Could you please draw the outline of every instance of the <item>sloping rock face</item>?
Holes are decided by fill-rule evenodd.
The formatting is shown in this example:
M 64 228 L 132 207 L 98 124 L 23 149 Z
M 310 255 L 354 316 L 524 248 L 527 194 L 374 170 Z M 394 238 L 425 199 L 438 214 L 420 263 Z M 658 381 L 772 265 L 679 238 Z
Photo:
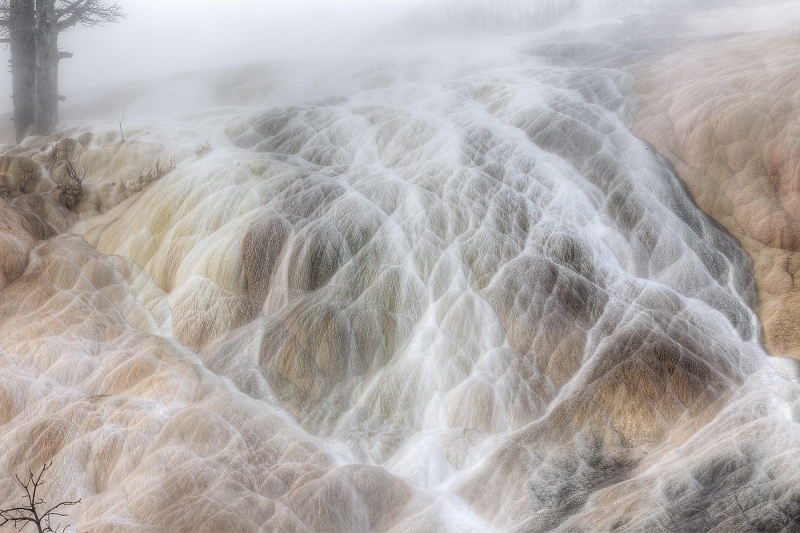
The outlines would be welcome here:
M 800 510 L 800 367 L 791 359 L 768 357 L 760 343 L 753 261 L 736 240 L 696 205 L 667 160 L 629 131 L 637 108 L 631 75 L 616 69 L 545 65 L 527 52 L 499 51 L 475 61 L 389 63 L 355 71 L 339 98 L 213 111 L 177 126 L 144 125 L 124 141 L 110 131 L 68 131 L 53 139 L 32 139 L 8 155 L 7 193 L 0 201 L 3 284 L 0 295 L 0 463 L 7 474 L 0 481 L 3 502 L 17 497 L 13 476 L 53 461 L 45 500 L 82 499 L 69 513 L 76 531 L 225 532 L 719 531 L 795 531 Z M 67 160 L 85 177 L 72 211 L 28 183 L 56 183 Z M 209 149 L 193 149 L 210 136 Z
M 131 259 L 99 253 L 78 236 L 61 234 L 47 219 L 28 208 L 19 195 L 13 202 L 0 198 L 3 285 L 0 291 L 0 363 L 3 367 L 0 406 L 2 461 L 6 475 L 0 488 L 3 501 L 17 501 L 20 490 L 10 473 L 24 478 L 29 470 L 53 462 L 39 496 L 49 503 L 82 499 L 78 508 L 69 508 L 80 531 L 380 531 L 403 515 L 427 516 L 432 527 L 445 527 L 431 508 L 437 497 L 416 494 L 408 485 L 377 466 L 344 464 L 278 409 L 247 396 L 203 367 L 191 350 L 162 334 L 164 312 L 158 303 L 166 295 Z M 57 223 L 75 216 L 57 203 L 50 207 Z
M 795 279 L 800 271 L 800 88 L 798 81 L 800 35 L 790 34 L 746 36 L 689 48 L 633 69 L 637 92 L 643 103 L 633 130 L 668 158 L 687 185 L 698 206 L 717 220 L 740 241 L 753 259 L 760 302 L 757 310 L 764 327 L 765 342 L 771 353 L 800 358 L 800 288 Z

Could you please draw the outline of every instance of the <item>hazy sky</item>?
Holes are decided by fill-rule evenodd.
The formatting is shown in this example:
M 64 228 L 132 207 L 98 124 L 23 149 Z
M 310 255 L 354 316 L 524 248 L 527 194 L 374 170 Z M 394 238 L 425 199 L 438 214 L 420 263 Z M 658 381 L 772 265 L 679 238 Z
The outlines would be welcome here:
M 86 29 L 78 26 L 62 34 L 59 41 L 62 49 L 74 53 L 74 58 L 61 61 L 60 92 L 68 96 L 81 87 L 154 77 L 182 70 L 236 65 L 262 60 L 339 54 L 357 45 L 382 25 L 398 17 L 422 0 L 117 0 L 128 14 L 126 19 L 103 28 Z M 4 73 L 0 79 L 0 91 L 10 96 L 11 75 Z M 0 99 L 0 112 L 10 112 L 11 103 Z
M 379 36 L 384 28 L 426 0 L 117 0 L 128 14 L 126 19 L 103 28 L 88 29 L 78 26 L 59 36 L 62 50 L 74 53 L 74 58 L 61 62 L 60 92 L 73 102 L 82 87 L 112 84 L 132 80 L 153 78 L 179 71 L 237 65 L 267 60 L 341 55 L 353 49 L 364 50 L 370 37 Z M 441 0 L 468 9 L 471 4 L 488 6 L 493 10 L 497 4 L 568 2 L 563 0 Z M 785 12 L 742 0 L 729 0 L 738 2 L 757 10 L 745 17 L 744 23 L 750 25 L 760 17 L 787 18 Z M 0 94 L 11 95 L 11 76 L 4 70 L 0 77 Z M 11 112 L 11 98 L 0 98 L 0 113 Z M 689 0 L 639 0 L 643 2 L 682 4 Z M 587 0 L 587 4 L 615 4 L 614 0 Z M 720 27 L 719 31 L 740 31 L 745 28 Z M 773 0 L 796 6 L 798 1 Z M 704 24 L 713 24 L 714 20 L 701 19 Z M 699 0 L 699 6 L 712 0 Z
M 75 28 L 63 35 L 64 48 L 75 52 L 74 65 L 67 66 L 68 70 L 86 73 L 97 77 L 99 81 L 146 77 L 183 69 L 221 66 L 267 59 L 338 53 L 357 42 L 380 25 L 398 16 L 416 2 L 411 0 L 118 0 L 129 16 L 120 23 L 98 29 Z M 88 64 L 92 72 L 84 71 Z

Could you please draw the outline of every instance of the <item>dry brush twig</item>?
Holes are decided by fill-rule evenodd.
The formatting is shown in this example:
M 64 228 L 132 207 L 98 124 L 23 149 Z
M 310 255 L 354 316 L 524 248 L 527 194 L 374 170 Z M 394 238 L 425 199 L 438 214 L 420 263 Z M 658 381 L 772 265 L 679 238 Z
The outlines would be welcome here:
M 67 208 L 74 209 L 78 204 L 82 195 L 82 183 L 85 178 L 87 170 L 85 166 L 82 176 L 77 171 L 67 156 L 65 165 L 65 169 L 68 177 L 68 181 L 58 184 L 58 189 L 62 191 L 62 202 Z
M 53 530 L 52 521 L 54 517 L 66 518 L 66 513 L 60 512 L 66 507 L 79 504 L 81 500 L 61 502 L 49 508 L 45 507 L 46 503 L 37 493 L 41 486 L 45 484 L 43 477 L 46 471 L 52 466 L 52 462 L 44 465 L 37 476 L 30 470 L 28 479 L 24 483 L 17 475 L 15 477 L 20 486 L 24 489 L 25 493 L 23 497 L 24 503 L 18 506 L 0 509 L 0 527 L 9 523 L 19 530 L 32 523 L 37 529 L 38 533 L 61 533 L 66 528 L 58 525 Z
M 122 126 L 125 116 L 126 110 L 123 110 L 123 112 L 122 116 L 119 120 L 119 127 L 121 135 L 121 141 L 125 143 L 125 139 L 123 131 Z

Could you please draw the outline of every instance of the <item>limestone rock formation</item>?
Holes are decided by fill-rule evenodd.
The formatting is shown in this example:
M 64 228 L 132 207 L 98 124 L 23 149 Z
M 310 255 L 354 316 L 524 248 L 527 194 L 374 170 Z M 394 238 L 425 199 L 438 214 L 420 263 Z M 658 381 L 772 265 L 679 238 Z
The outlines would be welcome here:
M 800 267 L 800 159 L 800 90 L 796 74 L 800 65 L 797 49 L 800 39 L 796 34 L 745 36 L 688 48 L 634 69 L 637 93 L 643 102 L 633 130 L 668 158 L 687 185 L 698 206 L 717 220 L 737 238 L 753 258 L 760 302 L 758 313 L 764 326 L 765 343 L 773 354 L 800 358 L 800 289 L 794 281 Z
M 661 57 L 652 41 L 631 54 L 555 44 L 495 49 L 483 56 L 389 62 L 337 72 L 348 81 L 335 96 L 212 110 L 186 118 L 145 121 L 123 139 L 103 126 L 71 127 L 51 138 L 30 138 L 0 159 L 0 475 L 0 500 L 14 498 L 12 476 L 52 460 L 54 474 L 44 499 L 82 499 L 69 513 L 74 530 L 104 532 L 265 532 L 718 531 L 797 531 L 800 496 L 800 363 L 766 354 L 761 341 L 760 309 L 772 347 L 776 324 L 763 289 L 764 260 L 752 246 L 794 257 L 792 133 L 787 52 L 794 38 L 757 36 L 703 45 L 709 75 L 736 55 L 752 84 L 726 94 L 725 101 L 704 103 L 708 78 L 669 89 L 681 55 Z M 70 177 L 67 162 L 84 177 L 75 210 L 64 207 L 58 186 Z M 636 133 L 663 134 L 675 166 L 630 131 L 637 115 Z M 271 70 L 251 69 L 246 88 L 281 85 Z M 699 208 L 711 201 L 711 186 L 734 236 Z M 770 122 L 738 100 L 741 92 L 776 113 Z M 707 105 L 742 110 L 725 124 Z M 764 169 L 772 172 L 771 190 L 753 180 Z M 574 56 L 569 64 L 554 61 L 558 54 Z M 649 101 L 639 108 L 634 87 Z M 755 190 L 773 202 L 767 210 Z M 213 151 L 194 149 L 213 141 Z

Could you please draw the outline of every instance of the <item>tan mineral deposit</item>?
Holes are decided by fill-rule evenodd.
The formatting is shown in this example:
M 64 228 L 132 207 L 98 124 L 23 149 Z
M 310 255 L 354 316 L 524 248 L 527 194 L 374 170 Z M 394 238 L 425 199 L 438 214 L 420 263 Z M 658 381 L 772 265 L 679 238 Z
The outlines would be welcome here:
M 411 6 L 348 56 L 329 49 L 323 60 L 304 57 L 189 69 L 150 80 L 84 89 L 61 105 L 53 134 L 29 135 L 0 147 L 0 523 L 13 517 L 36 478 L 41 510 L 63 503 L 49 526 L 72 533 L 265 533 L 708 532 L 800 532 L 800 292 L 793 279 L 800 266 L 800 38 L 786 27 L 800 23 L 797 2 L 771 4 L 664 2 L 438 0 Z M 289 15 L 255 2 L 227 38 L 244 36 L 252 18 Z M 196 23 L 188 6 L 171 6 Z

